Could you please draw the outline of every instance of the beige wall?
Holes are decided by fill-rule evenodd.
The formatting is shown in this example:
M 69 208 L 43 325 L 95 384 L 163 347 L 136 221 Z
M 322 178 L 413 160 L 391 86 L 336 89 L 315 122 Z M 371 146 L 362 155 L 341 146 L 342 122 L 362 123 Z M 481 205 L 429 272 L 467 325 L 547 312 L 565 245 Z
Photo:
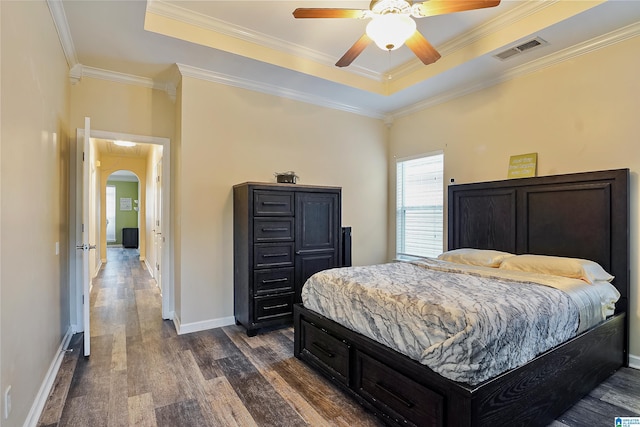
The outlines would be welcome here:
M 91 120 L 91 129 L 113 132 L 150 136 L 172 138 L 174 134 L 174 113 L 175 105 L 164 91 L 128 84 L 119 83 L 105 80 L 83 77 L 81 81 L 71 86 L 71 129 L 75 134 L 75 128 L 84 128 L 84 117 L 89 116 Z
M 510 155 L 538 152 L 538 176 L 576 172 L 622 168 L 631 169 L 631 354 L 640 356 L 640 310 L 638 286 L 639 243 L 638 214 L 640 158 L 638 146 L 640 139 L 640 78 L 640 56 L 629 52 L 640 52 L 640 36 L 627 41 L 562 63 L 550 68 L 451 101 L 397 120 L 392 127 L 389 168 L 389 201 L 395 200 L 395 167 L 394 156 L 399 158 L 442 149 L 445 155 L 445 183 L 454 178 L 457 183 L 505 179 Z M 395 230 L 390 225 L 388 254 L 394 252 Z M 389 212 L 392 219 L 394 206 L 390 203 Z
M 181 94 L 181 126 L 178 162 L 180 169 L 176 192 L 180 198 L 179 230 L 176 245 L 180 252 L 180 320 L 184 324 L 233 317 L 233 254 L 232 185 L 247 181 L 275 182 L 274 172 L 292 170 L 300 175 L 300 184 L 342 186 L 343 225 L 353 226 L 353 264 L 368 264 L 386 261 L 387 185 L 386 169 L 387 149 L 384 125 L 378 120 L 183 76 Z
M 2 202 L 0 212 L 1 248 L 1 345 L 0 388 L 3 394 L 8 386 L 12 385 L 12 411 L 8 420 L 1 420 L 4 427 L 23 426 L 51 363 L 57 357 L 60 344 L 69 327 L 68 244 L 69 115 L 68 68 L 46 2 L 2 2 L 1 7 L 1 52 L 2 58 L 1 85 L 2 135 L 0 175 Z M 59 255 L 55 250 L 57 241 L 59 245 Z

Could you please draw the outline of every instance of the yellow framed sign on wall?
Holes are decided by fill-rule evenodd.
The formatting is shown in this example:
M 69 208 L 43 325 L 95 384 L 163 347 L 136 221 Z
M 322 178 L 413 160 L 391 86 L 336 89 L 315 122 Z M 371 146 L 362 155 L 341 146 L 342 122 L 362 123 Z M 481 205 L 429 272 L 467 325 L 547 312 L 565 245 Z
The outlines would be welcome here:
M 516 178 L 531 177 L 535 177 L 537 173 L 537 153 L 530 153 L 519 155 L 511 156 L 508 171 L 508 179 Z

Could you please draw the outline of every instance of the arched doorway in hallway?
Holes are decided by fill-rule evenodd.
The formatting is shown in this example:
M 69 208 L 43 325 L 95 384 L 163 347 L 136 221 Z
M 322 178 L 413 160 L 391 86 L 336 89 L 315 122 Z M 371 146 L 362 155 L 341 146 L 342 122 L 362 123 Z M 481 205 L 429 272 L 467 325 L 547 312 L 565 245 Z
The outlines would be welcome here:
M 110 253 L 109 249 L 118 248 L 139 249 L 140 220 L 139 222 L 140 209 L 142 202 L 140 196 L 140 179 L 136 174 L 128 170 L 118 170 L 110 174 L 107 178 L 105 190 L 105 236 L 107 248 L 106 258 L 108 262 Z

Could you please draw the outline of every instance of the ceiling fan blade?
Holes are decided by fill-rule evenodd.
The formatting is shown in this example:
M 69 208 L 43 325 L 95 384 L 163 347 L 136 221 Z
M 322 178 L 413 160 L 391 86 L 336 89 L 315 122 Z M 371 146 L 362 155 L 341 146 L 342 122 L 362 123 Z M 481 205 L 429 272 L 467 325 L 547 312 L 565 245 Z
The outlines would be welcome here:
M 494 7 L 500 4 L 500 0 L 428 0 L 419 5 L 419 10 L 420 16 L 433 16 L 457 12 L 485 8 Z
M 294 18 L 354 18 L 356 19 L 365 17 L 366 11 L 358 9 L 346 9 L 324 8 L 298 8 L 293 13 Z
M 365 34 L 338 60 L 338 61 L 335 65 L 339 67 L 345 67 L 351 64 L 355 60 L 357 56 L 361 54 L 364 49 L 372 42 L 371 38 Z
M 428 42 L 420 32 L 415 31 L 413 35 L 407 39 L 405 43 L 424 64 L 428 65 L 437 61 L 441 56 L 437 50 Z

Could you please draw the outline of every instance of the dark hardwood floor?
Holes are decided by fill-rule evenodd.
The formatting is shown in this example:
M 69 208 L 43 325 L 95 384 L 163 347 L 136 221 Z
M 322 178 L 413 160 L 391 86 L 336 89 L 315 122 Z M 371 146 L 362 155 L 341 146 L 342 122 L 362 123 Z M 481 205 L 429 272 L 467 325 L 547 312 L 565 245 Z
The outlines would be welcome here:
M 381 426 L 380 422 L 345 395 L 293 357 L 293 331 L 289 327 L 248 338 L 241 327 L 232 326 L 178 336 L 172 323 L 161 319 L 160 295 L 155 283 L 139 260 L 137 250 L 108 248 L 108 260 L 95 280 L 91 296 L 91 357 L 82 356 L 82 334 L 74 335 L 70 347 L 74 351 L 66 354 L 38 426 L 284 426 Z M 640 371 L 625 367 L 555 421 L 551 426 L 614 426 L 614 416 L 640 416 Z

